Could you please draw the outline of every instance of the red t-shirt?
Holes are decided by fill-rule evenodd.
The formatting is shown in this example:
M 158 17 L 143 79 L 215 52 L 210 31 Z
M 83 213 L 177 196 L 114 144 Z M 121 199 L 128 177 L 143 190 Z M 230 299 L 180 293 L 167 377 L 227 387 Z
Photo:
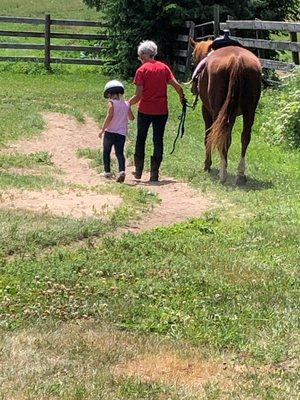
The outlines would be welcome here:
M 155 60 L 151 60 L 141 65 L 136 72 L 134 80 L 134 84 L 143 87 L 142 97 L 139 106 L 139 112 L 146 114 L 157 115 L 164 115 L 168 113 L 167 88 L 167 83 L 174 77 L 169 67 L 163 63 Z

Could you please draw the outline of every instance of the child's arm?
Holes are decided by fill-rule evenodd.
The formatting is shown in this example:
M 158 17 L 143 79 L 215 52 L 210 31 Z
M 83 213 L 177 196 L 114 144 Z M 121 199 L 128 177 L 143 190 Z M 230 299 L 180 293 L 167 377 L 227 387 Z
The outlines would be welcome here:
M 128 117 L 130 121 L 131 119 L 131 121 L 135 119 L 133 112 L 132 114 L 131 106 L 128 111 Z
M 106 117 L 103 123 L 103 125 L 101 129 L 99 134 L 99 138 L 101 138 L 104 133 L 106 128 L 107 128 L 113 117 L 114 110 L 113 108 L 113 104 L 110 100 L 108 103 L 108 108 Z

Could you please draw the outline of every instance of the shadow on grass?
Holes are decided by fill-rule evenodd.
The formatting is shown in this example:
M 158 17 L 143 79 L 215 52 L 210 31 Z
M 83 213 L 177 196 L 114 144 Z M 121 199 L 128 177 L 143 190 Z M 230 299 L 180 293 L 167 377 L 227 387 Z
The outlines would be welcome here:
M 226 182 L 222 185 L 225 187 L 241 190 L 246 191 L 257 191 L 269 189 L 274 187 L 274 184 L 270 181 L 266 181 L 260 180 L 247 176 L 247 181 L 245 185 L 237 185 L 236 182 L 236 174 L 234 174 L 228 173 L 228 176 Z M 209 174 L 210 179 L 214 182 L 219 183 L 219 175 L 218 177 L 219 170 L 215 168 L 212 168 L 210 173 Z
M 177 181 L 172 179 L 171 180 L 163 179 L 164 180 L 154 181 L 143 181 L 139 183 L 143 185 L 146 186 L 164 186 L 177 183 Z

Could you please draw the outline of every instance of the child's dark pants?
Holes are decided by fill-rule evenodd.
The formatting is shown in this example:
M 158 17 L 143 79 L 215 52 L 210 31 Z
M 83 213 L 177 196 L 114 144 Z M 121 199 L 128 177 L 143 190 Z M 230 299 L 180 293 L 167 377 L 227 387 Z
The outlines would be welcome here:
M 113 145 L 114 147 L 116 156 L 118 161 L 119 167 L 119 172 L 125 171 L 125 162 L 124 149 L 126 137 L 127 136 L 115 133 L 106 131 L 104 135 L 103 146 L 103 157 L 104 169 L 107 173 L 111 172 L 110 164 L 111 160 L 110 156 Z

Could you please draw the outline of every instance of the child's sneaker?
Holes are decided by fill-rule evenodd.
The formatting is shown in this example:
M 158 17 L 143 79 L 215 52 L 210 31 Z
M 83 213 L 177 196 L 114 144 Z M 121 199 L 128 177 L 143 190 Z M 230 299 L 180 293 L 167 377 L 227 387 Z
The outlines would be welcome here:
M 105 178 L 108 179 L 112 179 L 113 177 L 113 173 L 109 172 L 104 172 L 100 174 L 100 176 Z
M 125 180 L 125 172 L 123 171 L 121 172 L 120 172 L 116 180 L 118 183 L 123 183 Z

